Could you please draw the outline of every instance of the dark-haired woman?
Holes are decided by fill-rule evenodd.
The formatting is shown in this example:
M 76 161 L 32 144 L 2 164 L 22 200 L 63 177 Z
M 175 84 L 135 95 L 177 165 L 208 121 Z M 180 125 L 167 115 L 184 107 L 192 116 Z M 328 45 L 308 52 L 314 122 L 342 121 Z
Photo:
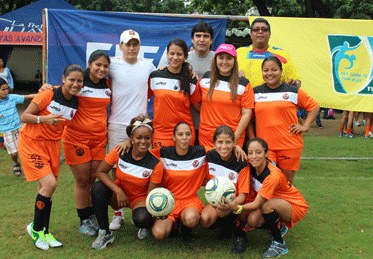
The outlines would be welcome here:
M 318 103 L 305 92 L 296 86 L 286 84 L 281 81 L 282 67 L 281 61 L 275 55 L 265 59 L 262 64 L 262 73 L 265 84 L 254 88 L 255 102 L 256 136 L 266 140 L 269 146 L 269 158 L 277 164 L 287 176 L 290 183 L 293 183 L 294 175 L 295 171 L 299 170 L 299 167 L 303 144 L 302 132 L 307 131 L 317 115 L 319 110 Z M 297 112 L 298 106 L 303 108 L 308 112 L 307 117 L 301 125 L 298 121 Z
M 267 143 L 263 139 L 257 138 L 249 140 L 248 147 L 248 159 L 250 163 L 251 172 L 251 182 L 254 189 L 258 193 L 254 201 L 243 205 L 238 205 L 235 201 L 225 204 L 221 204 L 222 207 L 231 211 L 238 213 L 249 211 L 260 211 L 261 215 L 257 219 L 262 222 L 266 222 L 270 229 L 272 237 L 271 244 L 268 250 L 263 254 L 263 258 L 267 258 L 276 257 L 288 252 L 288 250 L 282 237 L 281 231 L 279 227 L 279 221 L 284 223 L 288 228 L 292 228 L 295 224 L 305 217 L 306 213 L 309 208 L 305 200 L 298 190 L 289 182 L 285 174 L 277 167 L 267 160 L 269 151 Z
M 88 62 L 88 67 L 84 74 L 83 89 L 78 93 L 79 103 L 79 108 L 71 124 L 65 127 L 62 140 L 66 164 L 70 166 L 75 179 L 74 192 L 74 197 L 78 215 L 80 219 L 80 224 L 79 231 L 83 234 L 92 236 L 97 234 L 98 228 L 91 202 L 90 193 L 91 186 L 95 180 L 94 175 L 98 166 L 104 158 L 106 153 L 107 133 L 107 109 L 110 102 L 111 91 L 106 78 L 109 70 L 110 58 L 108 54 L 102 50 L 96 50 L 90 56 Z
M 14 88 L 14 83 L 13 78 L 9 69 L 5 66 L 4 61 L 1 57 L 0 59 L 0 78 L 3 78 L 7 83 L 9 87 L 9 91 L 12 92 Z
M 108 154 L 98 167 L 96 176 L 100 181 L 94 183 L 91 189 L 92 203 L 99 227 L 98 236 L 96 240 L 92 243 L 92 247 L 96 249 L 104 248 L 109 244 L 114 242 L 114 236 L 109 228 L 108 207 L 110 205 L 116 209 L 125 207 L 129 207 L 132 211 L 132 219 L 136 227 L 140 228 L 137 236 L 141 239 L 145 238 L 143 231 L 149 232 L 154 223 L 152 215 L 146 209 L 145 202 L 148 192 L 160 185 L 163 174 L 163 169 L 161 161 L 148 150 L 151 144 L 153 131 L 152 122 L 146 115 L 139 115 L 131 120 L 130 125 L 126 128 L 127 134 L 130 138 L 132 146 L 129 152 L 122 155 L 118 154 L 115 148 Z M 116 163 L 116 181 L 112 180 L 108 173 Z
M 49 223 L 52 204 L 51 198 L 56 188 L 56 184 L 59 171 L 60 161 L 60 141 L 64 127 L 67 124 L 71 121 L 76 113 L 79 101 L 76 96 L 83 86 L 83 70 L 79 65 L 73 64 L 65 68 L 62 78 L 63 83 L 61 87 L 50 90 L 39 92 L 21 116 L 21 120 L 24 124 L 20 130 L 19 143 L 19 154 L 23 167 L 25 176 L 27 181 L 33 181 L 38 180 L 38 192 L 35 203 L 35 208 L 34 221 L 27 226 L 27 230 L 33 240 L 36 247 L 43 250 L 47 250 L 51 247 L 59 247 L 63 244 L 56 240 L 49 231 Z
M 199 135 L 199 144 L 213 149 L 213 144 L 212 140 L 215 129 L 219 126 L 226 125 L 233 129 L 235 135 L 234 142 L 242 148 L 245 136 L 244 132 L 249 122 L 254 106 L 254 96 L 252 88 L 248 80 L 244 78 L 239 78 L 238 72 L 237 55 L 235 47 L 230 44 L 221 44 L 215 52 L 215 56 L 212 63 L 210 72 L 205 73 L 203 77 L 197 84 L 197 89 L 199 93 L 199 101 L 202 101 L 201 106 L 201 113 Z
M 188 56 L 188 49 L 186 43 L 181 39 L 172 39 L 167 47 L 167 58 L 169 63 L 168 67 L 163 70 L 159 70 L 152 72 L 149 78 L 149 98 L 154 95 L 154 104 L 153 108 L 154 116 L 154 125 L 153 148 L 159 148 L 162 146 L 170 146 L 175 145 L 173 139 L 173 129 L 176 124 L 183 121 L 193 126 L 192 116 L 190 110 L 191 103 L 198 111 L 199 109 L 197 98 L 196 86 L 197 80 L 192 77 L 192 72 L 189 63 L 185 62 Z M 192 143 L 194 143 L 195 135 L 194 127 L 192 127 Z

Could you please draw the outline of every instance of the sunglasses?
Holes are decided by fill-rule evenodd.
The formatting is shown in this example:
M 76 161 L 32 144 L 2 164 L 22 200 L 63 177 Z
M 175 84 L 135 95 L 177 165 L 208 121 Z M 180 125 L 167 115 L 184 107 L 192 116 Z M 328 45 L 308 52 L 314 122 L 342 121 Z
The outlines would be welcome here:
M 254 32 L 258 32 L 260 31 L 264 32 L 268 32 L 269 30 L 269 28 L 254 28 L 250 31 Z

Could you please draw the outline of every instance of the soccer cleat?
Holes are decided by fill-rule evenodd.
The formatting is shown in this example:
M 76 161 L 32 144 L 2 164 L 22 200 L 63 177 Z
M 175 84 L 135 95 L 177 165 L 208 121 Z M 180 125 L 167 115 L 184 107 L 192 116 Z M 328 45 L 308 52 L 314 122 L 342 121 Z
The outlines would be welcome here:
M 113 217 L 112 216 L 112 221 L 109 226 L 109 229 L 112 230 L 116 230 L 120 229 L 121 226 L 124 222 L 125 217 L 124 216 L 122 212 L 120 211 L 116 211 Z
M 150 235 L 150 230 L 145 228 L 140 228 L 138 232 L 138 238 L 141 240 L 148 238 Z
M 47 241 L 44 233 L 44 229 L 40 231 L 34 231 L 33 228 L 33 222 L 27 226 L 27 231 L 32 238 L 36 247 L 43 250 L 47 250 L 49 249 L 49 245 Z
M 96 216 L 95 215 L 91 215 L 89 218 L 91 225 L 96 232 L 98 232 L 99 228 Z
M 57 247 L 61 247 L 63 244 L 55 239 L 53 235 L 50 233 L 46 234 L 45 235 L 46 240 L 49 245 L 49 247 L 55 248 Z
M 350 134 L 345 134 L 344 136 L 347 138 L 354 138 L 354 135 Z
M 88 217 L 88 219 L 83 220 L 79 228 L 79 232 L 85 235 L 92 236 L 96 235 L 97 233 L 97 232 L 92 225 L 91 221 Z
M 279 257 L 279 256 L 288 252 L 288 250 L 285 244 L 285 240 L 283 244 L 279 243 L 275 241 L 273 241 L 267 251 L 263 253 L 262 257 L 265 258 L 270 258 Z
M 338 137 L 342 137 L 343 135 L 343 133 L 341 132 L 339 132 Z
M 102 249 L 106 247 L 108 245 L 113 243 L 115 239 L 114 235 L 112 233 L 108 234 L 107 234 L 106 230 L 99 229 L 98 236 L 96 240 L 92 243 L 92 248 L 97 249 Z
M 247 240 L 246 236 L 242 236 L 244 237 L 237 237 L 231 250 L 232 253 L 235 254 L 239 254 L 244 253 L 246 249 L 246 245 L 248 241 Z
M 369 131 L 368 135 L 370 136 L 368 137 L 373 137 L 373 135 L 372 131 Z
M 321 125 L 317 125 L 318 129 L 323 129 L 323 126 Z
M 280 230 L 282 238 L 288 231 L 288 227 L 283 223 L 282 222 Z M 270 236 L 266 243 L 267 245 L 271 245 L 271 244 L 273 241 L 273 237 L 271 234 Z

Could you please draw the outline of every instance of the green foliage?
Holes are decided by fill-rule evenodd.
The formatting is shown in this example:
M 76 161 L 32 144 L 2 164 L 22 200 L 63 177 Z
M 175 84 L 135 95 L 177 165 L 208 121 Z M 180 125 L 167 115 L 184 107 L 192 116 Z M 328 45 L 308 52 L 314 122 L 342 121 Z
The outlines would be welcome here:
M 27 5 L 34 2 L 39 1 L 37 0 L 0 0 L 0 15 L 2 15 L 17 9 Z
M 220 15 L 244 15 L 247 11 L 253 5 L 251 0 L 237 0 L 233 1 L 217 0 L 205 0 L 207 1 L 192 0 L 189 6 L 188 11 L 191 13 L 206 13 Z
M 373 19 L 373 4 L 371 1 L 363 0 L 352 0 L 347 4 L 345 4 L 341 6 L 337 9 L 335 14 L 335 18 L 340 18 L 361 19 Z

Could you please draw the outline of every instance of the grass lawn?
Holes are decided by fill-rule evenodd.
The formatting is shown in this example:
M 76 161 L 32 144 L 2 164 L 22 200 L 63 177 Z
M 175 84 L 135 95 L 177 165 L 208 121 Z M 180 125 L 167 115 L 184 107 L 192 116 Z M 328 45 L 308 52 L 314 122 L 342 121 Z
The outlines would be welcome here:
M 214 238 L 214 231 L 203 230 L 200 226 L 194 232 L 194 239 L 191 247 L 184 247 L 179 240 L 170 238 L 160 242 L 152 238 L 141 241 L 137 239 L 137 229 L 131 224 L 130 211 L 126 209 L 126 218 L 124 226 L 115 233 L 116 240 L 114 244 L 105 249 L 97 251 L 90 248 L 94 238 L 83 236 L 78 233 L 78 219 L 73 198 L 73 177 L 67 165 L 62 165 L 56 191 L 53 197 L 53 204 L 50 230 L 65 247 L 43 251 L 36 248 L 26 231 L 26 227 L 33 219 L 35 198 L 37 193 L 37 182 L 26 183 L 23 177 L 17 178 L 13 175 L 11 159 L 5 150 L 0 150 L 0 181 L 1 185 L 0 236 L 1 243 L 0 258 L 155 258 L 261 258 L 262 253 L 267 249 L 265 242 L 268 236 L 266 230 L 253 230 L 248 233 L 249 244 L 246 252 L 240 256 L 231 256 L 230 251 L 234 239 L 218 241 Z M 307 216 L 285 235 L 285 240 L 290 252 L 280 258 L 372 258 L 373 222 L 372 176 L 373 160 L 344 161 L 340 160 L 302 160 L 300 171 L 296 173 L 295 186 L 302 192 L 310 207 Z M 358 138 L 352 139 L 333 137 L 306 136 L 303 157 L 373 157 L 373 140 Z M 201 198 L 204 192 L 200 190 Z

